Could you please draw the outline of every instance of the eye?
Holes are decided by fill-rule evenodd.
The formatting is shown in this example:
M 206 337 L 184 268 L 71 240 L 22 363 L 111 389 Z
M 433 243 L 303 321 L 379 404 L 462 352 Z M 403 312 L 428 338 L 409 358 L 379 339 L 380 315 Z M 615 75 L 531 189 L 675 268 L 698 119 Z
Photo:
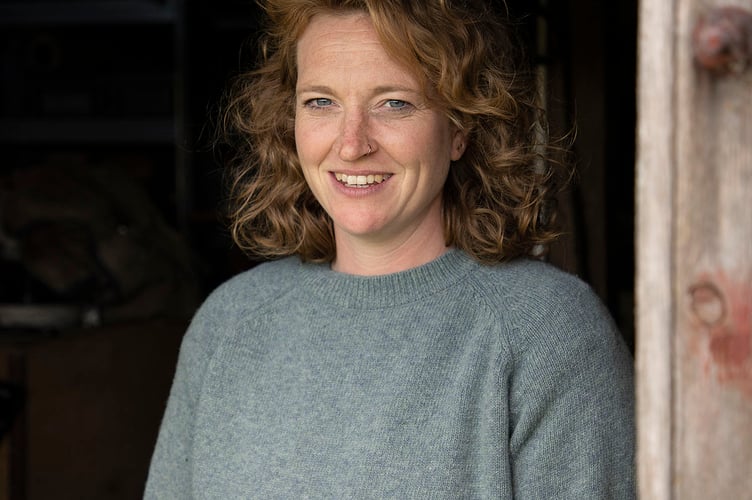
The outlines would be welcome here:
M 304 103 L 306 107 L 319 108 L 324 108 L 332 105 L 333 103 L 331 99 L 325 98 L 314 98 L 308 100 Z
M 398 110 L 403 109 L 409 106 L 409 105 L 410 104 L 405 101 L 396 99 L 390 99 L 385 102 L 385 106 L 388 108 Z

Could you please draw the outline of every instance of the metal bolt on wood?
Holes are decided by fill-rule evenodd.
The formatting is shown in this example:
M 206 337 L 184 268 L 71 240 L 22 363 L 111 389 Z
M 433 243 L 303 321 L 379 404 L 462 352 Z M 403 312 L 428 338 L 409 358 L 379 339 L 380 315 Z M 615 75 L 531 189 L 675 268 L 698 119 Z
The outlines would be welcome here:
M 692 35 L 693 50 L 695 59 L 699 66 L 712 73 L 721 75 L 728 74 L 739 74 L 748 68 L 752 63 L 752 12 L 746 9 L 738 7 L 720 7 L 712 9 L 698 19 Z

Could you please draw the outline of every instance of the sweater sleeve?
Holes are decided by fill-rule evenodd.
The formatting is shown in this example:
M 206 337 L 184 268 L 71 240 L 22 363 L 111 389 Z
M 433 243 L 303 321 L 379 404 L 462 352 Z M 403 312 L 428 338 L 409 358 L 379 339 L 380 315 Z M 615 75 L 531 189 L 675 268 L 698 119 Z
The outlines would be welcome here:
M 634 464 L 634 402 L 632 357 L 602 304 L 587 287 L 576 287 L 574 297 L 570 291 L 556 299 L 559 304 L 553 308 L 540 307 L 527 318 L 528 331 L 520 334 L 522 340 L 514 347 L 514 368 L 510 389 L 510 442 L 512 458 L 513 487 L 516 499 L 630 499 L 635 497 Z
M 195 315 L 183 339 L 173 382 L 151 462 L 144 495 L 145 499 L 162 499 L 166 500 L 191 498 L 193 428 L 200 389 L 213 352 L 215 339 L 211 336 L 218 330 L 217 318 L 221 316 L 208 299 Z

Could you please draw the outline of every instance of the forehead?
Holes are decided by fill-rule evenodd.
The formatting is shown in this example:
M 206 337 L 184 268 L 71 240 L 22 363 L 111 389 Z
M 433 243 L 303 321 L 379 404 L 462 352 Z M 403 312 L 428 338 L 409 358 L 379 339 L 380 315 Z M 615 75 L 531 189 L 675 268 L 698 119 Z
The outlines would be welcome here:
M 334 14 L 316 14 L 309 22 L 299 39 L 297 45 L 298 59 L 335 59 L 339 56 L 346 56 L 350 53 L 365 51 L 374 53 L 385 52 L 368 16 L 362 13 Z
M 380 42 L 374 28 L 371 20 L 367 13 L 358 11 L 353 11 L 349 12 L 322 12 L 314 14 L 308 21 L 304 28 L 302 33 L 299 38 L 299 44 L 308 45 L 314 40 L 321 38 L 326 39 L 328 35 L 335 39 L 337 38 L 351 36 L 360 36 L 371 39 L 376 42 Z
M 416 73 L 388 54 L 367 14 L 358 12 L 339 14 L 316 14 L 310 21 L 300 37 L 296 48 L 297 54 L 298 77 L 304 79 L 324 76 L 332 70 L 352 74 L 358 71 L 372 73 L 372 77 L 395 78 L 408 81 L 412 84 L 417 84 Z

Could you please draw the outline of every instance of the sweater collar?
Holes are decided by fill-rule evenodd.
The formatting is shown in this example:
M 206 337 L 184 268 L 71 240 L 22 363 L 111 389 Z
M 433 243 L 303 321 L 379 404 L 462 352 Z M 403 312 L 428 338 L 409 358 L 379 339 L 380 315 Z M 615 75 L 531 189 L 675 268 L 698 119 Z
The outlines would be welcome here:
M 445 254 L 424 265 L 397 273 L 377 276 L 358 276 L 332 271 L 328 264 L 301 264 L 301 285 L 315 294 L 312 299 L 350 309 L 371 309 L 381 307 L 388 307 L 418 301 L 447 289 L 462 281 L 474 266 L 479 265 L 463 252 L 455 249 L 451 249 Z

